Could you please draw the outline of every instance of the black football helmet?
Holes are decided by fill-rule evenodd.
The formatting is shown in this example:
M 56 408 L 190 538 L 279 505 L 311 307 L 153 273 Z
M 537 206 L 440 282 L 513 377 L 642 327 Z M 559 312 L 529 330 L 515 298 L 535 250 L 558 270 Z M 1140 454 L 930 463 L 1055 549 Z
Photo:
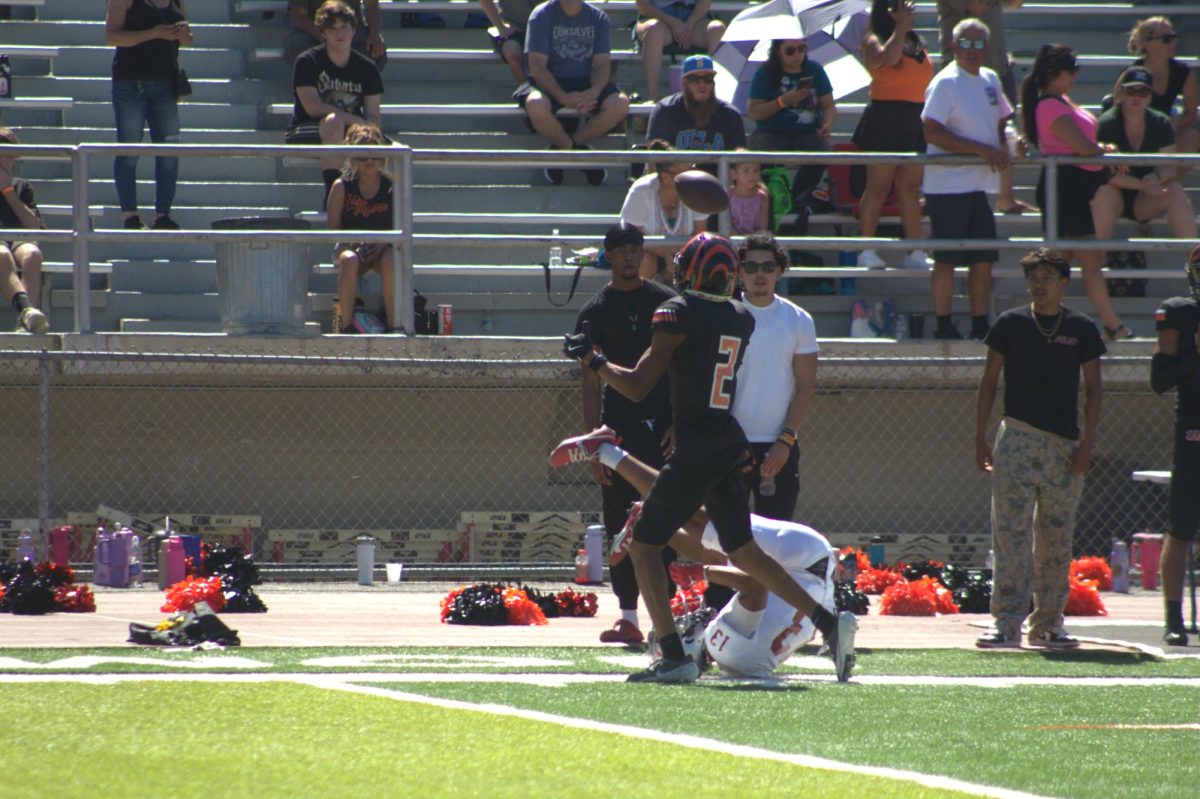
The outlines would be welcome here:
M 675 287 L 680 293 L 690 291 L 706 299 L 723 300 L 733 296 L 737 283 L 739 262 L 734 247 L 726 237 L 711 232 L 702 232 L 691 238 L 675 256 Z
M 1185 269 L 1191 295 L 1195 299 L 1200 300 L 1200 245 L 1198 245 L 1191 250 L 1185 265 Z

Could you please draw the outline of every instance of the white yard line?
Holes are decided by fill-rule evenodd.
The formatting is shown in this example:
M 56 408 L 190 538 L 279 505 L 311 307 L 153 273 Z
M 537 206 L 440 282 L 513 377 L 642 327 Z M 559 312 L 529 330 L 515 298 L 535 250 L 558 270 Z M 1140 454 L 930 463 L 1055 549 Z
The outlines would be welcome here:
M 318 682 L 310 684 L 320 687 L 455 710 L 469 711 L 517 718 L 595 732 L 607 733 L 739 757 L 782 762 L 794 765 L 911 782 L 927 787 L 944 790 L 953 790 L 978 796 L 1000 799 L 1044 799 L 1038 795 L 997 787 L 970 783 L 952 778 L 900 769 L 861 765 L 801 754 L 779 752 L 691 735 L 671 733 L 631 726 L 570 717 L 494 704 L 479 704 L 398 692 L 372 686 Z

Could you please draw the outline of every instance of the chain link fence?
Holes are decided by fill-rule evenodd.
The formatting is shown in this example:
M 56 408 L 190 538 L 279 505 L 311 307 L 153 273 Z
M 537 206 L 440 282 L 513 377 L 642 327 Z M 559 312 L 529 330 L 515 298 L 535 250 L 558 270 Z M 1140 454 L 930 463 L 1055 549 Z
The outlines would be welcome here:
M 554 471 L 545 460 L 554 443 L 581 430 L 577 367 L 553 355 L 558 343 L 545 343 L 546 358 L 531 357 L 529 348 L 471 359 L 439 356 L 435 340 L 417 358 L 382 355 L 326 356 L 268 353 L 0 352 L 0 391 L 7 420 L 8 477 L 0 483 L 0 558 L 13 555 L 17 525 L 32 519 L 79 523 L 85 549 L 100 504 L 158 523 L 170 513 L 179 527 L 206 534 L 241 533 L 264 561 L 351 563 L 354 537 L 365 531 L 380 539 L 381 557 L 413 563 L 443 560 L 569 561 L 587 523 L 597 520 L 601 494 L 584 465 Z M 973 465 L 974 393 L 983 357 L 844 357 L 828 351 L 821 359 L 816 400 L 800 435 L 802 484 L 796 517 L 828 533 L 836 544 L 864 544 L 876 534 L 899 544 L 902 553 L 982 563 L 989 533 L 989 483 Z M 1111 357 L 1105 359 L 1103 421 L 1076 528 L 1078 554 L 1107 553 L 1110 539 L 1161 527 L 1159 488 L 1130 481 L 1134 469 L 1169 468 L 1173 401 L 1149 391 L 1147 357 Z

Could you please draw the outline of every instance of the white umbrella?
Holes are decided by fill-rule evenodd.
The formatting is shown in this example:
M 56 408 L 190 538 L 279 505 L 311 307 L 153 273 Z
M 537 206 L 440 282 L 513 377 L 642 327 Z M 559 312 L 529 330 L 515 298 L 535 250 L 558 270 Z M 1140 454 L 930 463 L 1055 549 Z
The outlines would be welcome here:
M 869 24 L 869 3 L 864 0 L 774 0 L 762 6 L 756 6 L 741 13 L 734 19 L 713 56 L 716 73 L 716 93 L 719 98 L 734 105 L 744 115 L 747 110 L 749 84 L 755 73 L 767 59 L 773 39 L 806 38 L 808 43 L 808 56 L 824 68 L 833 87 L 834 100 L 839 99 L 868 85 L 871 77 L 859 59 L 858 47 L 867 32 Z M 785 15 L 765 18 L 755 17 L 750 20 L 751 29 L 769 21 L 772 32 L 762 38 L 745 36 L 746 26 L 739 27 L 734 39 L 729 36 L 745 15 L 770 6 L 786 7 Z M 808 27 L 806 33 L 797 33 L 803 24 L 792 10 L 799 6 L 808 6 L 820 14 L 812 18 L 817 22 L 830 19 L 822 28 Z M 832 12 L 836 6 L 838 14 Z
M 805 38 L 812 32 L 829 27 L 838 20 L 859 12 L 869 12 L 871 0 L 771 0 L 760 5 L 753 6 L 738 13 L 730 23 L 722 37 L 723 42 Z

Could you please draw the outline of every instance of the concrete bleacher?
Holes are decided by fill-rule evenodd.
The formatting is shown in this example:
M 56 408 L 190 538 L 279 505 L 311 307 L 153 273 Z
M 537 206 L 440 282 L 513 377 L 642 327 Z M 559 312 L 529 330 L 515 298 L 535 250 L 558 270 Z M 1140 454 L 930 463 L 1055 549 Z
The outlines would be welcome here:
M 416 244 L 416 285 L 433 304 L 455 304 L 457 333 L 554 334 L 569 324 L 581 303 L 605 280 L 601 270 L 586 269 L 575 299 L 561 310 L 546 300 L 541 263 L 546 257 L 545 237 L 556 227 L 577 243 L 595 242 L 615 217 L 627 187 L 623 170 L 613 170 L 606 185 L 594 189 L 570 173 L 564 186 L 552 187 L 532 168 L 479 169 L 418 161 L 414 204 L 416 232 L 461 233 L 506 232 L 543 238 L 518 249 Z M 491 51 L 483 31 L 462 28 L 462 20 L 479 6 L 473 2 L 385 2 L 385 33 L 390 59 L 385 72 L 384 127 L 391 136 L 417 149 L 544 149 L 545 142 L 527 130 L 511 99 L 511 76 Z M 286 28 L 286 0 L 213 0 L 189 5 L 196 42 L 181 56 L 195 89 L 194 101 L 181 105 L 183 140 L 190 143 L 280 143 L 291 109 L 290 73 L 277 56 Z M 0 100 L 0 115 L 30 143 L 115 142 L 108 75 L 113 50 L 103 45 L 103 4 L 78 0 L 30 1 L 20 17 L 0 27 L 0 50 L 21 55 L 15 77 L 18 99 L 8 106 Z M 215 269 L 211 245 L 94 243 L 90 257 L 104 269 L 93 269 L 93 317 L 96 330 L 216 330 Z M 319 171 L 301 160 L 201 159 L 184 159 L 174 217 L 188 228 L 206 228 L 213 219 L 234 216 L 299 216 L 321 222 Z M 1110 87 L 1124 56 L 1125 33 L 1136 18 L 1167 13 L 1186 34 L 1200 32 L 1200 16 L 1192 6 L 1131 6 L 1126 3 L 1067 4 L 1031 3 L 1007 15 L 1009 44 L 1025 70 L 1031 54 L 1044 41 L 1065 40 L 1085 54 L 1076 100 L 1093 105 Z M 928 311 L 927 285 L 910 273 L 864 273 L 851 269 L 837 272 L 837 278 L 858 279 L 852 291 L 871 297 L 893 296 L 902 310 Z M 69 224 L 70 168 L 63 162 L 26 162 L 21 172 L 35 181 L 39 201 L 57 209 L 46 216 L 53 227 Z M 120 218 L 108 163 L 91 166 L 94 226 L 119 227 Z M 816 315 L 821 336 L 845 335 L 850 297 L 840 294 L 800 298 Z M 328 305 L 336 283 L 325 246 L 313 246 L 312 319 L 328 325 Z M 51 317 L 56 330 L 70 327 L 70 270 L 51 270 Z M 627 90 L 645 93 L 640 65 L 617 31 L 618 82 Z M 1150 335 L 1154 300 L 1118 300 L 1118 307 L 1139 334 Z M 439 30 L 401 28 L 394 11 L 443 12 L 449 26 Z M 848 139 L 866 96 L 862 91 L 842 101 L 835 139 Z M 1002 235 L 1033 235 L 1039 217 L 999 217 Z M 813 233 L 853 232 L 852 220 L 839 214 L 813 218 Z M 152 159 L 142 159 L 138 191 L 148 218 L 153 197 Z M 634 17 L 632 0 L 602 3 L 617 27 L 628 28 Z M 936 41 L 933 3 L 919 3 L 918 24 L 926 38 Z M 1001 305 L 1024 291 L 1019 279 L 1001 277 L 997 289 Z M 1031 200 L 1035 171 L 1022 167 L 1017 176 L 1020 196 Z M 1178 292 L 1178 280 L 1155 278 L 1150 292 L 1159 296 Z M 47 243 L 47 257 L 54 263 L 69 263 L 67 245 Z M 555 301 L 563 301 L 571 274 L 554 275 Z M 597 146 L 604 149 L 625 149 L 626 136 L 620 131 Z M 1008 254 L 998 273 L 1011 275 L 1016 258 Z M 1150 265 L 1164 269 L 1178 261 L 1155 256 Z M 714 3 L 726 17 L 742 4 Z M 955 310 L 965 311 L 965 297 L 959 296 Z M 635 106 L 635 115 L 647 114 L 649 106 Z

